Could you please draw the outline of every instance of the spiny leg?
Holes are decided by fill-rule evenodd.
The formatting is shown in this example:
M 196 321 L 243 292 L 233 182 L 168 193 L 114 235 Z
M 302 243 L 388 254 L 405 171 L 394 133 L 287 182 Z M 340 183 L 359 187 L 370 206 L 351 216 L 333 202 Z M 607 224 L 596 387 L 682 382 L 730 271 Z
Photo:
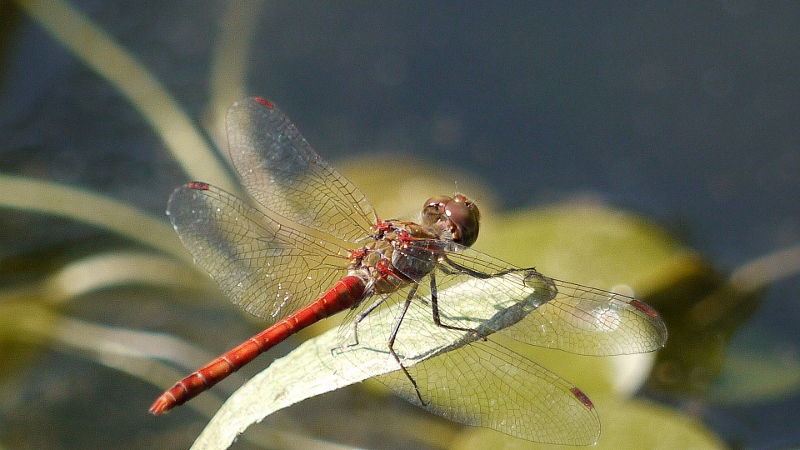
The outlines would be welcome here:
M 394 344 L 401 324 L 416 294 L 418 285 L 415 283 L 412 287 L 404 303 L 399 315 L 396 319 L 389 337 L 388 344 L 389 351 L 413 386 L 419 400 L 422 405 L 427 406 L 427 403 L 423 400 L 416 381 L 411 375 L 400 359 L 398 354 L 394 351 Z
M 449 325 L 442 323 L 438 305 L 438 293 L 436 284 L 435 271 L 430 274 L 431 303 L 433 322 L 439 327 L 451 330 L 467 332 L 477 332 L 471 328 L 466 328 Z
M 384 301 L 390 296 L 385 294 L 379 296 L 371 305 L 361 312 L 356 316 L 352 323 L 352 331 L 354 339 L 354 342 L 350 343 L 344 345 L 344 347 L 351 347 L 359 345 L 358 332 L 358 325 L 370 314 L 377 308 L 384 303 Z
M 466 274 L 479 279 L 487 279 L 504 276 L 510 273 L 517 272 L 523 272 L 536 271 L 535 268 L 528 268 L 524 269 L 516 268 L 512 268 L 492 273 L 481 272 L 456 263 L 445 256 L 440 259 L 441 264 L 439 265 L 439 269 L 448 274 L 459 273 Z M 454 270 L 449 270 L 448 268 L 452 269 Z

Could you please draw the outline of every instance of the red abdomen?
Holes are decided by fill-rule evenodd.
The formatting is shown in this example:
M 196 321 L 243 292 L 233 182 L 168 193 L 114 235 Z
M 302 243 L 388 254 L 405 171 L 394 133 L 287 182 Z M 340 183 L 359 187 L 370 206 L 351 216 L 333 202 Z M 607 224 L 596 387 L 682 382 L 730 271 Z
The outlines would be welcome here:
M 152 414 L 160 414 L 184 403 L 208 389 L 260 355 L 298 331 L 318 321 L 345 309 L 349 308 L 361 301 L 364 295 L 365 283 L 363 279 L 357 276 L 349 275 L 340 280 L 336 285 L 312 303 L 288 316 L 224 354 L 180 381 L 160 396 L 149 409 Z

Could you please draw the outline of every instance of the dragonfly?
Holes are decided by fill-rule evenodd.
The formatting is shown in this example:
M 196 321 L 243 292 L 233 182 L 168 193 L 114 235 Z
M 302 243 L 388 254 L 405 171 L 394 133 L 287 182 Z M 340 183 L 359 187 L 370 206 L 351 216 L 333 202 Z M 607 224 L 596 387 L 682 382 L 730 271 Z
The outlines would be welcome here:
M 481 216 L 477 205 L 463 194 L 433 196 L 425 202 L 418 222 L 380 219 L 363 193 L 317 154 L 286 115 L 269 99 L 254 97 L 239 101 L 229 109 L 226 119 L 230 157 L 248 197 L 239 197 L 205 182 L 191 182 L 173 191 L 166 213 L 183 244 L 235 304 L 272 325 L 176 383 L 154 402 L 149 412 L 159 415 L 187 402 L 298 331 L 322 319 L 348 309 L 339 355 L 345 355 L 372 331 L 380 329 L 384 355 L 391 356 L 397 371 L 379 379 L 412 403 L 457 422 L 492 428 L 527 440 L 576 445 L 594 444 L 600 436 L 600 422 L 591 399 L 580 389 L 549 370 L 496 341 L 499 335 L 532 345 L 597 356 L 651 352 L 663 346 L 668 335 L 663 320 L 653 308 L 638 299 L 545 276 L 532 268 L 519 268 L 471 248 L 478 237 Z M 410 356 L 419 340 L 435 342 L 425 356 L 413 361 Z M 410 312 L 424 307 L 428 324 L 412 323 Z M 377 321 L 390 321 L 392 326 L 372 326 Z M 487 309 L 482 302 L 490 300 L 497 305 Z

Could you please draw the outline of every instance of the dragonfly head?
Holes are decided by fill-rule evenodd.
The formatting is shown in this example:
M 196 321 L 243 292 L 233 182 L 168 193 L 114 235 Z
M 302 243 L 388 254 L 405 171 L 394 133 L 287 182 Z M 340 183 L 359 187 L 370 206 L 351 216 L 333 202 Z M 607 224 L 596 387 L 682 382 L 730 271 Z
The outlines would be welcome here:
M 464 246 L 471 246 L 478 238 L 480 214 L 477 206 L 463 195 L 458 194 L 454 197 L 444 196 L 435 196 L 426 201 L 422 215 L 422 223 L 427 226 L 439 226 L 449 233 L 453 241 Z

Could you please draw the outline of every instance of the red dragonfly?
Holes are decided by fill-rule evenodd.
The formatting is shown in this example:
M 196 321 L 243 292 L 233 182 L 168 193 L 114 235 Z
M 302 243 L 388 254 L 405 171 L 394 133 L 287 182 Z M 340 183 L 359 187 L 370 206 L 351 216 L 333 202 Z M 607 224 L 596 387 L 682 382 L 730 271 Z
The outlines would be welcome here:
M 250 198 L 246 201 L 204 182 L 193 182 L 177 189 L 171 196 L 167 213 L 183 244 L 233 302 L 272 325 L 175 384 L 155 401 L 149 410 L 157 415 L 185 403 L 299 330 L 340 311 L 351 309 L 352 319 L 342 326 L 348 337 L 341 348 L 357 345 L 375 320 L 393 321 L 384 336 L 385 350 L 398 364 L 394 377 L 381 379 L 411 402 L 458 422 L 492 428 L 533 441 L 569 444 L 593 444 L 599 437 L 600 423 L 592 402 L 581 390 L 546 369 L 489 338 L 498 333 L 525 343 L 589 355 L 614 355 L 654 351 L 663 346 L 668 332 L 655 309 L 634 298 L 545 277 L 534 269 L 521 269 L 469 248 L 479 236 L 479 209 L 463 195 L 433 197 L 424 204 L 419 223 L 397 220 L 380 220 L 361 191 L 318 156 L 292 123 L 271 101 L 261 98 L 248 98 L 234 104 L 227 113 L 227 131 L 232 162 Z M 419 364 L 407 363 L 408 342 L 425 337 L 403 319 L 410 308 L 424 308 L 434 326 L 427 337 L 442 342 Z M 478 318 L 470 306 L 489 298 L 506 305 Z M 396 316 L 387 319 L 385 311 L 397 311 Z

